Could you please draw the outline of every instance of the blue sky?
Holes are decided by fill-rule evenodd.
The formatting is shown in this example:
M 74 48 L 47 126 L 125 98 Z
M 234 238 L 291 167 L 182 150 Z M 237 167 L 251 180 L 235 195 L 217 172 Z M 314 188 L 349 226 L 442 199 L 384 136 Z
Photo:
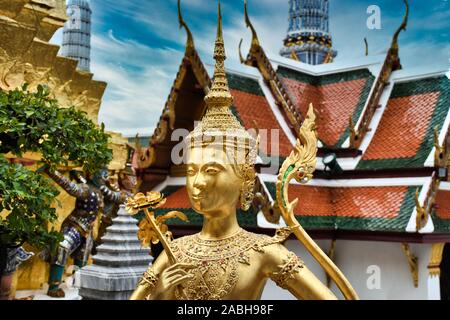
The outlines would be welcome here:
M 176 0 L 90 0 L 93 16 L 91 67 L 95 79 L 108 82 L 98 120 L 104 122 L 108 130 L 117 131 L 128 135 L 152 133 L 166 100 L 184 54 L 185 32 L 179 29 L 177 14 Z M 363 37 L 368 37 L 370 55 L 381 54 L 389 47 L 392 35 L 401 22 L 404 12 L 403 0 L 330 0 L 330 30 L 338 56 L 336 62 L 350 61 L 364 55 Z M 448 70 L 450 62 L 450 0 L 410 0 L 410 16 L 407 32 L 401 34 L 399 42 L 401 60 L 405 69 Z M 249 0 L 250 15 L 264 49 L 271 54 L 277 54 L 287 31 L 288 0 Z M 205 64 L 211 64 L 216 24 L 217 0 L 182 0 L 183 17 L 192 30 L 196 47 Z M 228 58 L 227 68 L 239 68 L 238 45 L 240 39 L 244 38 L 243 51 L 246 55 L 251 33 L 245 27 L 243 16 L 243 0 L 221 0 L 224 23 L 224 35 Z M 367 9 L 372 4 L 381 8 L 381 30 L 369 30 L 366 25 L 368 14 Z M 61 44 L 62 29 L 55 34 L 51 42 Z

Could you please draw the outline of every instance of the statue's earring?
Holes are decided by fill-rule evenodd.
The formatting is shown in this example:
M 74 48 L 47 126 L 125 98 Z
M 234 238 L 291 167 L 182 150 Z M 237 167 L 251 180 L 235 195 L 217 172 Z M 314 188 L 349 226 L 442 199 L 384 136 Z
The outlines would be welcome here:
M 240 197 L 240 206 L 242 210 L 246 211 L 249 209 L 251 204 L 253 200 L 254 195 L 253 191 L 254 187 L 254 180 L 247 180 L 242 183 L 242 185 Z

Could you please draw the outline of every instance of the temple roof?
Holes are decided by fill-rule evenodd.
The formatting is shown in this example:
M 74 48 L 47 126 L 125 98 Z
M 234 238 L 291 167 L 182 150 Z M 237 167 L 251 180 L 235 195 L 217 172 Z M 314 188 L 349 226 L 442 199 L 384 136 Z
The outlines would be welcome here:
M 233 111 L 237 117 L 245 127 L 246 129 L 259 128 L 261 138 L 260 145 L 260 156 L 274 157 L 287 157 L 291 151 L 293 146 L 286 133 L 281 126 L 268 102 L 267 97 L 265 96 L 257 79 L 246 76 L 233 73 L 227 73 L 230 88 L 234 99 Z M 272 137 L 269 130 L 273 130 L 278 129 L 279 145 L 272 145 Z M 267 129 L 267 134 L 262 131 Z
M 450 154 L 449 130 L 450 122 L 450 79 L 442 72 L 431 74 L 416 73 L 412 70 L 401 70 L 395 35 L 393 44 L 384 57 L 366 57 L 348 65 L 336 63 L 314 66 L 281 57 L 273 59 L 266 55 L 249 20 L 247 24 L 252 28 L 253 38 L 250 52 L 239 70 L 227 70 L 227 77 L 234 102 L 232 111 L 246 129 L 257 128 L 261 135 L 260 156 L 265 164 L 276 158 L 280 164 L 290 153 L 299 135 L 299 130 L 310 103 L 314 104 L 318 135 L 320 140 L 316 176 L 308 185 L 291 184 L 290 199 L 300 198 L 295 214 L 298 220 L 308 231 L 326 230 L 331 232 L 344 231 L 372 234 L 389 233 L 394 241 L 403 241 L 405 236 L 419 238 L 426 234 L 450 240 L 450 188 L 438 188 L 449 178 Z M 211 81 L 191 39 L 160 120 L 148 147 L 151 161 L 141 162 L 140 170 L 143 183 L 142 191 L 153 190 L 162 191 L 167 197 L 167 202 L 156 214 L 178 209 L 188 215 L 190 223 L 172 221 L 168 223 L 199 229 L 202 217 L 192 210 L 186 193 L 183 166 L 172 164 L 170 156 L 174 143 L 170 141 L 170 134 L 177 128 L 192 130 L 194 121 L 201 119 L 205 109 L 203 100 Z M 245 228 L 274 228 L 284 226 L 274 218 L 276 172 L 262 172 L 265 166 L 260 166 L 254 204 L 248 213 L 238 212 L 238 219 Z M 321 157 L 331 152 L 336 153 L 338 165 L 344 170 L 335 172 L 325 168 Z M 277 129 L 280 144 L 278 152 L 271 136 L 264 136 L 264 130 Z M 428 218 L 423 225 L 417 223 L 416 218 L 422 210 Z
M 313 103 L 317 116 L 317 125 L 319 138 L 323 145 L 329 148 L 340 148 L 345 140 L 349 137 L 349 118 L 352 116 L 355 123 L 359 119 L 368 97 L 375 78 L 373 74 L 366 68 L 341 72 L 318 76 L 314 76 L 281 66 L 279 65 L 277 73 L 283 85 L 300 113 L 305 117 L 310 103 Z
M 377 129 L 376 133 L 357 167 L 361 169 L 392 168 L 415 168 L 425 166 L 425 162 L 432 150 L 434 145 L 433 131 L 436 127 L 440 133 L 449 112 L 450 100 L 450 79 L 443 75 L 436 77 L 414 80 L 395 84 L 388 103 Z
M 298 221 L 307 229 L 355 230 L 376 231 L 404 232 L 414 209 L 414 195 L 416 188 L 412 186 L 376 186 L 354 187 L 334 187 L 291 185 L 290 190 L 290 199 L 300 198 L 301 202 L 295 212 Z M 273 197 L 275 197 L 275 186 L 272 182 L 267 185 Z

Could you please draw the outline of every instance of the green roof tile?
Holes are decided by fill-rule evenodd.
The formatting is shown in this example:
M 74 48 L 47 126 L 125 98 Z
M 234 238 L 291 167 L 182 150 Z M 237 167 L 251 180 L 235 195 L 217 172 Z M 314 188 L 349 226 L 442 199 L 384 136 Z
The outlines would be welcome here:
M 301 82 L 302 82 L 316 86 L 324 85 L 341 82 L 346 82 L 361 79 L 373 77 L 372 73 L 366 68 L 365 69 L 361 69 L 342 72 L 325 75 L 317 76 L 309 75 L 305 73 L 280 66 L 277 71 L 277 75 Z
M 404 232 L 409 220 L 415 206 L 414 197 L 417 187 L 408 187 L 408 189 L 398 214 L 395 218 L 375 218 L 328 216 L 295 216 L 299 222 L 305 229 L 316 230 L 341 230 L 364 231 Z M 275 183 L 265 183 L 268 189 L 274 199 L 276 196 Z M 301 206 L 301 201 L 300 199 L 298 206 Z
M 411 168 L 422 168 L 434 145 L 434 128 L 436 127 L 441 131 L 450 107 L 450 80 L 446 76 L 436 77 L 412 81 L 396 84 L 391 95 L 391 99 L 398 98 L 427 93 L 435 92 L 439 92 L 439 98 L 430 121 L 424 138 L 417 153 L 414 157 L 404 158 L 375 159 L 373 160 L 361 160 L 356 169 L 388 169 Z M 407 143 L 407 137 L 405 137 L 405 143 Z
M 228 84 L 229 84 L 230 89 L 238 90 L 241 91 L 260 96 L 264 96 L 264 94 L 257 80 L 255 79 L 250 78 L 230 73 L 227 73 Z

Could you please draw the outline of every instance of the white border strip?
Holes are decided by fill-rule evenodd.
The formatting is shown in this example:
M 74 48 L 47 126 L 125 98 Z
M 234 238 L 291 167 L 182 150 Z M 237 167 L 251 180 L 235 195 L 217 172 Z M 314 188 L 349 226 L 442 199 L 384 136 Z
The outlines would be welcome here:
M 363 154 L 367 149 L 376 133 L 379 125 L 386 109 L 390 99 L 394 85 L 393 81 L 390 81 L 390 84 L 384 89 L 380 98 L 380 103 L 382 107 L 376 110 L 373 117 L 369 127 L 371 130 L 365 136 L 362 142 L 361 147 Z
M 266 193 L 270 201 L 270 202 L 274 202 L 274 200 L 271 195 L 264 182 L 262 178 L 261 177 L 262 175 L 261 174 L 257 174 L 257 179 L 258 177 L 259 181 L 263 188 L 265 193 Z
M 247 78 L 258 81 L 258 83 L 270 108 L 283 131 L 293 146 L 295 145 L 296 139 L 291 130 L 287 124 L 281 112 L 276 103 L 271 91 L 264 81 L 259 71 L 254 72 L 255 68 L 247 67 L 243 70 L 239 71 L 233 69 L 227 68 L 225 72 Z
M 340 66 L 330 63 L 327 70 L 317 70 L 321 68 L 324 69 L 323 65 L 317 66 L 313 66 L 282 57 L 270 58 L 274 68 L 277 69 L 280 65 L 295 71 L 305 73 L 312 76 L 320 76 L 342 72 L 348 72 L 356 70 L 369 69 L 371 73 L 375 75 L 375 80 L 370 90 L 369 97 L 373 94 L 375 84 L 381 76 L 381 71 L 382 63 L 386 57 L 383 55 L 362 58 L 362 60 L 365 64 L 354 63 L 349 66 Z M 343 170 L 354 170 L 357 166 L 361 158 L 361 156 L 353 158 L 337 158 L 337 162 Z M 390 86 L 384 89 L 382 97 L 382 104 L 384 108 L 380 110 L 375 111 L 380 113 L 380 119 L 389 100 L 393 85 L 391 84 Z M 370 142 L 379 123 L 379 120 L 375 125 L 372 133 L 369 137 L 365 136 L 366 143 L 361 146 L 365 147 L 362 152 L 364 153 L 370 143 Z M 369 99 L 366 99 L 364 107 L 360 116 L 356 124 L 358 126 L 362 120 L 362 118 L 369 102 Z M 349 136 L 342 145 L 342 147 L 349 147 L 350 140 Z M 324 168 L 321 159 L 318 159 L 318 169 L 323 170 Z M 296 144 L 294 140 L 292 144 Z
M 431 178 L 427 177 L 416 177 L 412 178 L 385 178 L 363 179 L 343 179 L 341 180 L 313 179 L 305 186 L 337 187 L 356 187 L 399 186 L 422 186 Z M 261 174 L 259 176 L 263 182 L 276 183 L 277 181 L 277 175 Z M 291 181 L 291 184 L 298 185 L 302 185 L 295 181 Z
M 167 187 L 167 184 L 169 177 L 168 175 L 165 180 L 153 188 L 154 191 L 160 192 Z
M 432 177 L 423 177 L 419 178 L 397 178 L 375 179 L 363 179 L 341 180 L 334 180 L 314 179 L 307 184 L 309 186 L 334 187 L 372 187 L 403 186 L 421 186 L 422 188 L 419 197 L 420 204 L 423 205 L 425 201 L 433 180 Z M 404 231 L 411 233 L 415 233 L 416 219 L 417 214 L 415 206 L 412 211 L 407 225 Z M 274 228 L 281 227 L 281 224 L 277 225 L 269 223 L 265 219 L 261 211 L 258 215 L 258 227 Z M 430 233 L 434 232 L 434 224 L 431 217 L 427 220 L 427 224 L 423 228 L 419 230 L 419 233 Z M 277 180 L 277 176 L 260 174 L 259 176 L 262 181 L 271 183 L 275 183 Z M 446 189 L 450 190 L 450 183 L 440 184 Z M 290 183 L 298 185 L 301 184 L 294 181 Z
M 293 146 L 295 145 L 296 141 L 296 139 L 291 130 L 285 121 L 285 120 L 280 110 L 276 104 L 273 96 L 271 91 L 268 87 L 264 82 L 262 78 L 260 77 L 258 82 L 264 94 L 265 98 L 269 105 L 275 117 L 283 131 Z
M 278 224 L 271 223 L 267 221 L 262 211 L 259 211 L 257 215 L 257 226 L 261 228 L 272 229 L 277 229 L 281 228 L 286 227 L 286 224 L 283 218 L 281 216 Z
M 432 185 L 433 181 L 432 177 L 428 177 L 422 187 L 421 191 L 419 195 L 419 202 L 421 206 L 423 206 L 426 199 L 426 197 Z M 405 231 L 411 233 L 415 233 L 416 231 L 416 221 L 417 213 L 416 208 L 415 206 L 410 216 L 410 218 L 406 228 Z M 430 233 L 434 232 L 434 224 L 431 217 L 429 217 L 427 222 L 425 226 L 422 227 L 419 231 L 419 233 Z
M 415 69 L 400 70 L 394 71 L 392 74 L 392 80 L 393 80 L 397 83 L 401 83 L 418 80 L 436 77 L 444 75 L 449 71 L 447 70 L 440 70 L 436 71 L 428 72 L 422 69 L 416 68 L 418 72 L 416 73 L 411 72 Z
M 375 56 L 365 56 L 351 62 L 347 61 L 340 63 L 335 62 L 330 64 L 311 65 L 290 59 L 279 56 L 275 56 L 268 53 L 268 57 L 275 70 L 280 66 L 281 66 L 310 75 L 319 76 L 337 73 L 341 72 L 352 71 L 362 69 L 368 69 L 372 72 L 372 66 L 382 64 L 387 54 L 382 54 Z
M 246 67 L 239 70 L 231 68 L 225 68 L 226 73 L 228 73 L 239 76 L 249 78 L 255 80 L 260 80 L 261 76 L 258 70 L 255 68 L 243 65 Z M 212 67 L 214 67 L 213 64 Z M 256 73 L 255 71 L 256 69 Z
M 439 189 L 439 190 L 450 191 L 450 182 L 440 182 Z
M 448 129 L 450 125 L 450 111 L 449 111 L 443 124 L 441 131 L 440 130 L 438 141 L 439 139 L 439 144 L 442 146 L 446 137 Z M 424 164 L 424 167 L 434 167 L 434 156 L 436 149 L 433 142 L 433 147 Z
M 366 133 L 359 149 L 362 151 L 361 155 L 355 158 L 345 159 L 346 160 L 341 167 L 348 170 L 354 170 L 364 155 L 373 139 L 374 138 L 382 118 L 384 114 L 390 99 L 391 94 L 395 84 L 391 81 L 389 85 L 384 89 L 380 99 L 381 108 L 377 109 L 374 114 L 369 125 L 369 132 Z M 349 137 L 345 143 L 349 146 Z M 338 163 L 343 160 L 342 159 L 338 159 Z M 361 116 L 359 121 L 363 120 Z
M 160 191 L 164 189 L 165 187 L 170 186 L 186 186 L 186 177 L 175 177 L 167 176 L 166 180 L 164 181 L 159 185 L 155 188 L 155 191 Z M 162 188 L 158 190 L 156 188 Z
M 381 69 L 380 72 L 375 79 L 367 99 L 366 100 L 364 107 L 358 120 L 355 124 L 356 129 L 361 123 L 364 115 L 367 110 L 370 99 L 370 97 L 374 94 L 375 86 L 381 76 Z M 380 98 L 380 102 L 383 106 L 383 110 L 380 111 L 382 115 L 385 109 L 385 105 L 388 103 L 393 86 L 392 81 L 389 86 L 384 88 L 384 89 Z M 347 138 L 343 145 L 343 147 L 349 147 L 350 143 L 350 138 Z M 365 137 L 369 134 L 372 133 L 372 137 L 374 135 L 372 132 L 368 132 Z M 372 117 L 370 125 L 373 123 L 374 119 Z M 376 113 L 381 110 L 376 110 L 375 114 Z M 378 125 L 378 123 L 376 123 L 376 128 Z M 372 130 L 373 132 L 376 130 Z

